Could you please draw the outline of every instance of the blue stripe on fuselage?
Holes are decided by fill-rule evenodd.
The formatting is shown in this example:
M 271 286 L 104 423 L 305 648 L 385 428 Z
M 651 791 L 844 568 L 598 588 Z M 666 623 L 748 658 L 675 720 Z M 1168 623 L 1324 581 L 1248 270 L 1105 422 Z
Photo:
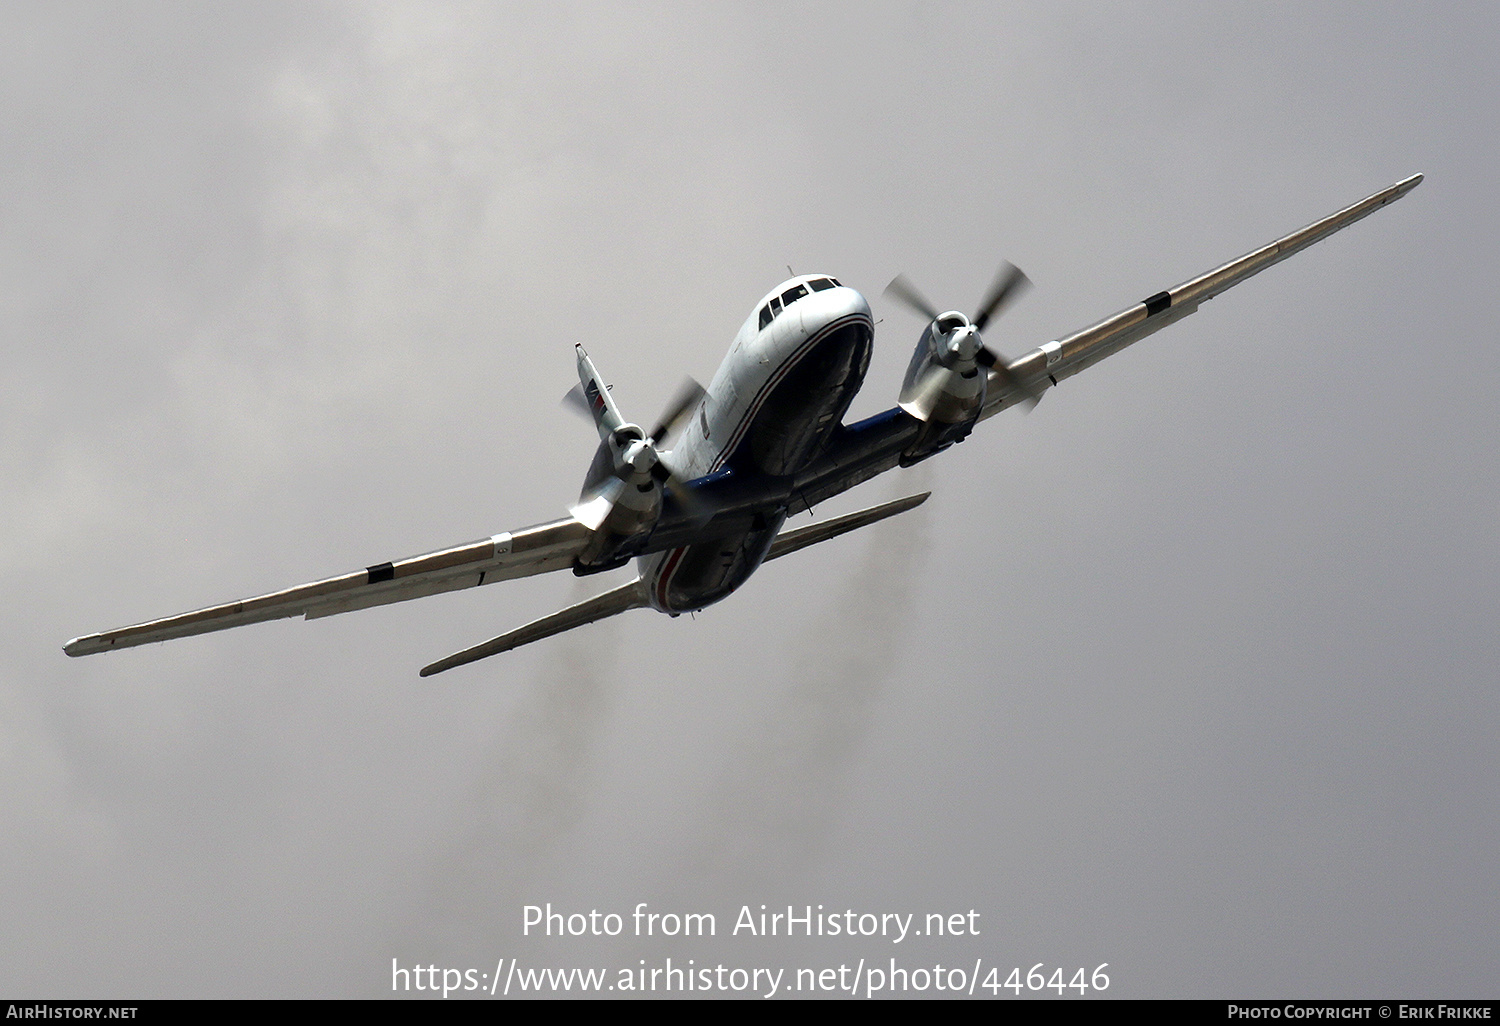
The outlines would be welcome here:
M 710 473 L 730 464 L 740 468 L 745 462 L 743 455 L 746 440 L 751 434 L 761 410 L 783 380 L 799 363 L 821 343 L 845 328 L 862 324 L 869 330 L 863 339 L 867 346 L 873 330 L 870 318 L 862 313 L 854 313 L 839 318 L 824 326 L 797 347 L 766 380 L 748 406 L 745 413 L 711 467 Z M 862 368 L 860 373 L 844 384 L 850 401 L 862 383 L 863 373 Z

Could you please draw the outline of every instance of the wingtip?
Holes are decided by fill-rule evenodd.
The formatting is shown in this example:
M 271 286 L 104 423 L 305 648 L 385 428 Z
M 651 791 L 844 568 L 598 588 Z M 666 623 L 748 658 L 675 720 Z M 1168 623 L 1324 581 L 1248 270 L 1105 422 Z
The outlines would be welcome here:
M 62 647 L 65 654 L 71 657 L 77 657 L 89 654 L 99 649 L 89 643 L 97 640 L 97 636 L 82 636 L 70 640 Z
M 449 656 L 424 666 L 419 672 L 419 677 L 426 678 L 456 667 L 467 661 L 459 657 L 464 653 L 460 653 L 453 656 Z

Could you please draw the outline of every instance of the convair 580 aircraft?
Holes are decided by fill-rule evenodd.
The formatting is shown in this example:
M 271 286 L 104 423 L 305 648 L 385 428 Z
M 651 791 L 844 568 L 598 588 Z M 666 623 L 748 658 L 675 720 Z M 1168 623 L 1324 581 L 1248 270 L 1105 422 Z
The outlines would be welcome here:
M 601 439 L 577 505 L 562 519 L 268 594 L 72 640 L 63 649 L 74 657 L 302 614 L 309 619 L 561 569 L 584 576 L 638 562 L 638 576 L 627 584 L 427 666 L 423 677 L 626 611 L 647 606 L 674 616 L 707 607 L 734 592 L 764 562 L 911 509 L 926 499 L 926 492 L 794 530 L 782 530 L 786 518 L 897 466 L 913 465 L 965 438 L 977 423 L 1011 406 L 1031 406 L 1062 380 L 1198 309 L 1201 303 L 1405 195 L 1422 180 L 1417 174 L 1225 265 L 1147 298 L 1079 332 L 1008 361 L 983 343 L 982 331 L 1027 282 L 1023 274 L 1007 265 L 974 316 L 937 310 L 902 276 L 886 290 L 926 319 L 895 408 L 849 425 L 842 420 L 865 376 L 873 342 L 872 313 L 863 295 L 828 275 L 802 275 L 783 282 L 755 306 L 707 390 L 689 383 L 650 433 L 625 420 L 582 346 L 575 350 L 580 384 L 570 395 L 591 413 Z M 662 449 L 668 435 L 682 431 L 675 449 Z

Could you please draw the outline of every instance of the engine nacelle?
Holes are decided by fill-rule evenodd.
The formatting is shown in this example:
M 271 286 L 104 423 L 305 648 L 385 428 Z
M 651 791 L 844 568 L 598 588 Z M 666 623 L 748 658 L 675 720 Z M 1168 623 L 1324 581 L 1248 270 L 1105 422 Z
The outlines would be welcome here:
M 579 502 L 570 509 L 574 518 L 592 532 L 589 540 L 574 562 L 573 569 L 579 576 L 619 567 L 641 552 L 650 538 L 661 515 L 665 488 L 671 487 L 678 503 L 690 502 L 682 482 L 673 473 L 658 446 L 698 408 L 705 394 L 701 386 L 688 378 L 649 435 L 639 425 L 625 421 L 581 343 L 575 347 L 580 383 L 569 395 L 569 401 L 581 406 L 593 418 L 601 440 L 584 482 Z
M 901 465 L 910 465 L 928 457 L 967 437 L 977 421 L 985 399 L 988 374 L 975 360 L 983 346 L 979 335 L 962 313 L 951 311 L 940 315 L 927 326 L 919 340 L 903 381 L 899 404 L 904 411 L 925 424 L 918 438 L 902 454 Z
M 592 529 L 593 533 L 588 543 L 575 559 L 573 570 L 579 576 L 601 572 L 624 565 L 645 546 L 660 516 L 663 502 L 662 473 L 653 448 L 648 455 L 642 442 L 643 434 L 637 426 L 627 424 L 599 445 L 584 482 L 579 504 L 572 509 L 573 515 Z

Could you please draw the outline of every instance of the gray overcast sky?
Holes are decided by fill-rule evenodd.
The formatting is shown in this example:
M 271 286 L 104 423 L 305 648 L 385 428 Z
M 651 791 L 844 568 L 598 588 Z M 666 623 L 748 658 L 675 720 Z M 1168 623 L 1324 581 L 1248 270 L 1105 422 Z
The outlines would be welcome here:
M 6 646 L 0 665 L 0 993 L 42 996 L 381 996 L 394 959 L 490 972 L 494 964 L 636 966 L 640 959 L 811 969 L 896 956 L 908 965 L 1109 967 L 1111 996 L 1493 997 L 1500 960 L 1497 644 L 1497 123 L 1499 15 L 1491 4 L 978 4 L 514 7 L 485 4 L 7 4 L 1 9 L 0 542 Z M 77 661 L 59 651 L 69 637 L 275 588 L 555 517 L 575 497 L 592 433 L 557 407 L 583 340 L 630 416 L 651 418 L 687 372 L 707 381 L 752 303 L 792 267 L 835 274 L 866 293 L 883 323 L 857 416 L 891 406 L 919 324 L 879 292 L 901 270 L 943 305 L 971 307 L 1003 258 L 1023 266 L 1037 285 L 990 336 L 1015 354 L 1236 256 L 1418 170 L 1428 178 L 1413 194 L 1052 392 L 1033 415 L 1005 414 L 938 461 L 861 487 L 820 515 L 931 487 L 922 510 L 768 567 L 731 601 L 676 622 L 643 611 L 428 681 L 417 668 L 600 588 L 560 575 L 308 623 L 288 621 Z M 738 908 L 763 904 L 877 912 L 980 912 L 979 937 L 795 941 L 727 936 Z M 522 938 L 521 906 L 549 901 L 562 910 L 715 912 L 714 940 Z

